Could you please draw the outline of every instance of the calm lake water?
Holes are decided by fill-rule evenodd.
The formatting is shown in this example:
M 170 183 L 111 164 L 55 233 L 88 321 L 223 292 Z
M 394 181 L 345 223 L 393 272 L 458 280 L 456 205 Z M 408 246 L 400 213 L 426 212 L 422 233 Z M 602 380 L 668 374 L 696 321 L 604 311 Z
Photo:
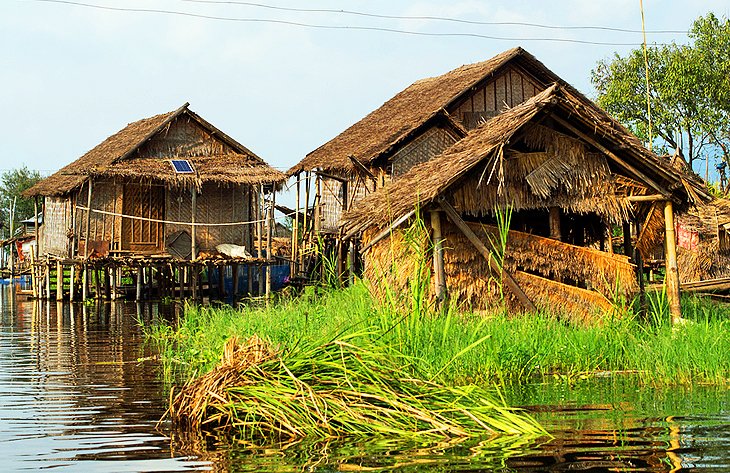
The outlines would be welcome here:
M 164 412 L 166 393 L 159 379 L 159 362 L 144 341 L 137 319 L 150 323 L 174 316 L 175 306 L 140 305 L 120 302 L 92 306 L 34 302 L 12 297 L 7 285 L 0 289 L 0 471 L 32 471 L 46 469 L 54 471 L 146 472 L 159 471 L 394 471 L 414 472 L 437 471 L 730 471 L 730 392 L 726 389 L 699 387 L 689 390 L 638 389 L 634 383 L 608 378 L 523 386 L 505 394 L 511 403 L 527 407 L 555 435 L 553 439 L 527 440 L 503 437 L 458 443 L 424 444 L 393 441 L 369 442 L 305 443 L 256 448 L 227 439 L 172 433 L 167 425 L 156 426 Z

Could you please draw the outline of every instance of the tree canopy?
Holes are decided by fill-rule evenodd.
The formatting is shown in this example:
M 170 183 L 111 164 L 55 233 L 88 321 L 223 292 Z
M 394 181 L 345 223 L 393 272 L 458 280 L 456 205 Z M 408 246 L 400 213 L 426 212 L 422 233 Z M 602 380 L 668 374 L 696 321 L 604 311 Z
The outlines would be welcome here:
M 4 172 L 0 177 L 0 222 L 4 227 L 3 234 L 7 235 L 10 228 L 10 210 L 13 204 L 13 200 L 17 198 L 15 202 L 15 216 L 13 224 L 13 229 L 18 228 L 18 223 L 23 220 L 33 217 L 34 213 L 34 204 L 33 199 L 21 197 L 21 193 L 42 179 L 39 172 L 29 170 L 25 167 Z
M 726 18 L 721 19 L 710 13 L 695 20 L 688 34 L 690 40 L 688 44 L 655 45 L 647 47 L 647 59 L 649 70 L 649 90 L 651 113 L 652 144 L 658 152 L 673 153 L 676 149 L 695 171 L 698 160 L 717 161 L 730 164 L 730 21 Z M 620 121 L 647 143 L 649 138 L 649 117 L 647 111 L 647 95 L 644 51 L 639 47 L 623 57 L 616 53 L 612 59 L 599 61 L 592 73 L 592 82 L 597 92 L 597 103 Z

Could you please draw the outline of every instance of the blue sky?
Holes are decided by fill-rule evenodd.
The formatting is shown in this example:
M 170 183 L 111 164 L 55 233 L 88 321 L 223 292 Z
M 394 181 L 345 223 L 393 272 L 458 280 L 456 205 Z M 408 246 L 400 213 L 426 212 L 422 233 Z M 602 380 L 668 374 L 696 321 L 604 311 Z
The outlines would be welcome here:
M 274 167 L 284 170 L 417 79 L 440 74 L 463 64 L 484 60 L 505 49 L 521 45 L 570 83 L 591 97 L 590 72 L 596 62 L 617 52 L 624 54 L 635 46 L 549 41 L 545 38 L 639 45 L 642 35 L 603 30 L 551 29 L 522 26 L 479 25 L 427 20 L 379 19 L 341 13 L 289 12 L 233 3 L 177 0 L 79 0 L 89 5 L 164 10 L 232 18 L 265 19 L 335 26 L 361 26 L 400 29 L 426 33 L 469 33 L 510 39 L 502 40 L 471 37 L 425 36 L 347 29 L 315 29 L 272 23 L 215 20 L 161 13 L 102 10 L 79 5 L 32 0 L 1 0 L 0 5 L 0 103 L 4 112 L 0 117 L 0 171 L 24 165 L 47 173 L 71 162 L 131 121 L 172 110 L 189 101 L 190 108 L 261 156 Z M 525 22 L 559 26 L 598 26 L 641 30 L 639 0 L 492 1 L 488 0 L 375 0 L 329 1 L 259 0 L 264 5 L 314 9 L 341 9 L 400 16 L 438 16 L 489 22 Z M 686 30 L 694 19 L 710 11 L 727 16 L 730 8 L 726 0 L 644 0 L 647 30 Z M 649 42 L 687 41 L 684 33 L 648 33 Z

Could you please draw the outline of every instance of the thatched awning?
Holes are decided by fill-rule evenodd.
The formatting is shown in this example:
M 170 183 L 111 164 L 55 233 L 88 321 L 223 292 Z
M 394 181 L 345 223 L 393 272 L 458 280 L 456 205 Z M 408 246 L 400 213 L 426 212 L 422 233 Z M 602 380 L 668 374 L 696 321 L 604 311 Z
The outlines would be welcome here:
M 191 186 L 210 181 L 231 185 L 238 184 L 281 183 L 287 178 L 284 174 L 272 168 L 251 151 L 188 109 L 187 103 L 175 111 L 140 120 L 132 123 L 108 138 L 81 157 L 24 192 L 24 196 L 55 196 L 64 195 L 81 186 L 91 177 L 118 177 L 141 180 L 155 180 L 178 185 Z M 158 136 L 163 136 L 174 121 L 186 117 L 221 142 L 231 151 L 224 154 L 193 155 L 145 156 L 143 146 Z M 170 163 L 170 159 L 188 159 L 197 171 L 194 175 L 176 174 Z
M 618 127 L 602 110 L 571 88 L 555 84 L 541 93 L 503 113 L 474 129 L 463 139 L 432 160 L 416 166 L 389 186 L 371 194 L 356 204 L 343 217 L 343 226 L 346 234 L 353 235 L 371 226 L 377 227 L 393 221 L 410 212 L 417 206 L 425 207 L 441 195 L 448 194 L 449 189 L 470 171 L 478 172 L 479 184 L 488 182 L 491 173 L 500 166 L 494 166 L 495 160 L 501 160 L 515 135 L 522 132 L 526 125 L 548 115 L 574 128 L 592 131 L 583 133 L 592 141 L 585 148 L 600 146 L 634 170 L 625 172 L 641 187 L 659 186 L 668 197 L 683 202 L 702 201 L 708 197 L 700 180 L 665 162 L 642 146 L 639 140 L 622 127 Z M 601 203 L 600 189 L 595 189 L 589 193 L 572 197 L 581 209 L 592 208 Z M 621 187 L 617 182 L 611 189 L 611 206 L 617 209 L 613 213 L 621 212 L 620 207 L 628 207 L 628 202 L 623 203 L 614 198 Z M 583 182 L 583 187 L 591 190 L 591 182 Z M 484 196 L 491 192 L 484 188 Z M 617 152 L 608 151 L 606 145 Z M 568 140 L 580 141 L 579 137 Z

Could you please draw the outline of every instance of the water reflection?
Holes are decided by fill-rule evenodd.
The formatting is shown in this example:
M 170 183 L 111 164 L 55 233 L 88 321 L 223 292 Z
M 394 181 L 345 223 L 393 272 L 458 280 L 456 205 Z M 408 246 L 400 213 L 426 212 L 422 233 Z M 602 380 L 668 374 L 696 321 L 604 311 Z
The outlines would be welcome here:
M 209 466 L 185 456 L 173 456 L 169 438 L 153 429 L 163 412 L 164 396 L 158 377 L 155 357 L 144 345 L 134 305 L 115 303 L 93 306 L 14 300 L 4 287 L 2 318 L 0 325 L 0 449 L 3 461 L 0 467 L 3 471 L 32 470 L 51 467 L 82 471 L 166 471 L 204 468 Z M 139 313 L 148 320 L 160 316 L 152 306 Z
M 510 404 L 526 406 L 556 437 L 537 441 L 505 437 L 438 443 L 390 441 L 298 442 L 258 448 L 233 439 L 156 430 L 155 425 L 164 412 L 166 393 L 158 378 L 159 361 L 145 344 L 137 319 L 147 324 L 178 317 L 180 307 L 117 302 L 97 305 L 40 303 L 12 298 L 6 287 L 0 293 L 0 471 L 35 470 L 48 467 L 70 471 L 183 471 L 187 470 L 242 471 L 399 471 L 408 472 L 453 471 L 503 471 L 526 472 L 559 471 L 730 471 L 730 392 L 725 388 L 696 387 L 690 390 L 637 389 L 637 383 L 612 379 L 520 386 L 505 393 Z

